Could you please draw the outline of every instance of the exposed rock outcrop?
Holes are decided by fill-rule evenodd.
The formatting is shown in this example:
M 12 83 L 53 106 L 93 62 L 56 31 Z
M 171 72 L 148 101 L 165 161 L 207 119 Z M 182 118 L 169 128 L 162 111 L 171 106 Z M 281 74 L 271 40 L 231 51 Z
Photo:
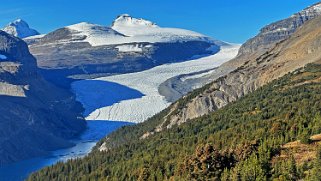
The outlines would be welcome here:
M 253 38 L 247 41 L 240 49 L 239 55 L 242 55 L 255 53 L 258 54 L 263 53 L 273 47 L 277 43 L 288 38 L 300 27 L 306 22 L 313 19 L 321 14 L 321 3 L 317 3 L 297 13 L 286 19 L 278 21 L 269 25 L 268 25 L 261 29 L 259 34 Z
M 4 55 L 0 62 L 0 112 L 1 116 L 0 121 L 0 165 L 36 156 L 44 155 L 51 150 L 71 146 L 71 144 L 67 139 L 72 138 L 79 134 L 85 127 L 85 123 L 79 114 L 82 110 L 81 105 L 75 101 L 74 96 L 67 91 L 58 88 L 45 81 L 39 73 L 37 68 L 36 59 L 29 53 L 27 43 L 0 30 L 0 55 Z
M 228 70 L 227 72 L 234 70 L 245 63 L 249 59 L 257 57 L 263 54 L 268 51 L 280 42 L 287 39 L 294 33 L 303 25 L 308 21 L 313 19 L 321 15 L 321 1 L 299 12 L 294 14 L 289 18 L 278 21 L 266 26 L 261 29 L 259 34 L 249 40 L 241 46 L 238 56 L 234 59 L 224 64 L 220 70 L 224 70 L 224 69 Z

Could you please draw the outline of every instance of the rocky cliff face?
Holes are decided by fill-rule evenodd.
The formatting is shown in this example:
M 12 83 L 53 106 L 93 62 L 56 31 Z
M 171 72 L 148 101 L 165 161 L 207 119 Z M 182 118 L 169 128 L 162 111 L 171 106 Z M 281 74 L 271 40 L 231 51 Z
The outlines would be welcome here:
M 81 105 L 77 104 L 72 94 L 64 90 L 58 88 L 45 81 L 39 73 L 37 68 L 36 59 L 29 53 L 27 43 L 0 30 L 0 106 L 0 112 L 1 116 L 0 121 L 0 165 L 32 157 L 46 154 L 46 153 L 51 150 L 72 145 L 66 140 L 79 134 L 85 127 L 85 123 L 80 117 L 78 113 L 82 111 Z
M 254 53 L 261 53 L 270 49 L 277 43 L 288 38 L 290 36 L 300 27 L 306 22 L 313 19 L 321 14 L 321 3 L 317 3 L 295 14 L 288 18 L 271 24 L 261 29 L 259 34 L 253 38 L 249 40 L 240 48 L 239 55 L 243 55 L 247 54 L 248 55 Z
M 294 32 L 308 21 L 313 19 L 321 15 L 321 1 L 299 12 L 294 14 L 290 17 L 270 24 L 264 27 L 260 30 L 259 34 L 254 37 L 250 39 L 242 45 L 236 58 L 222 65 L 217 72 L 208 77 L 211 79 L 216 79 L 223 74 L 226 74 L 234 70 L 245 63 L 249 59 L 256 57 L 261 55 L 272 48 L 277 44 L 282 41 L 290 37 Z
M 174 125 L 183 123 L 191 119 L 202 116 L 221 108 L 226 105 L 261 87 L 267 83 L 299 68 L 309 63 L 316 62 L 321 62 L 321 28 L 321 17 L 316 17 L 297 29 L 298 30 L 285 40 L 278 42 L 274 47 L 263 53 L 249 56 L 243 64 L 236 69 L 212 83 L 187 95 L 171 106 L 170 111 L 161 124 L 155 128 L 153 132 L 146 133 L 142 138 L 165 129 L 170 128 Z M 236 61 L 236 59 L 231 61 Z

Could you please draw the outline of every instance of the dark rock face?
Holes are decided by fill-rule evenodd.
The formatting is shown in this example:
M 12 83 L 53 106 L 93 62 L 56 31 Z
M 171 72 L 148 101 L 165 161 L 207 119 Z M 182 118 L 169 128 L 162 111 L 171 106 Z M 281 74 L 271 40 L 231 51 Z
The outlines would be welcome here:
M 0 165 L 45 154 L 51 150 L 71 146 L 67 139 L 72 138 L 79 134 L 85 127 L 85 123 L 79 114 L 82 110 L 81 105 L 76 102 L 74 96 L 67 91 L 60 89 L 45 81 L 39 73 L 37 68 L 36 59 L 29 53 L 27 43 L 4 32 L 0 31 L 0 53 L 8 58 L 0 60 L 0 112 L 1 116 L 0 121 Z

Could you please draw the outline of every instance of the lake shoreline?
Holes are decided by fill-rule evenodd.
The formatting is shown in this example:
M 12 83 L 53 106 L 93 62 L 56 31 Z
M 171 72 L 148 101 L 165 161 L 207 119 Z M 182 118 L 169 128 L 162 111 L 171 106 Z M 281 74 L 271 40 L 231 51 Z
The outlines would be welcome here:
M 80 158 L 85 156 L 89 154 L 98 141 L 114 131 L 118 129 L 123 126 L 129 125 L 133 125 L 133 123 L 124 122 L 106 121 L 87 121 L 87 129 L 80 135 L 78 139 L 69 140 L 76 145 L 65 149 L 61 149 L 53 151 L 47 156 L 37 157 L 30 159 L 17 162 L 6 165 L 0 167 L 0 178 L 6 181 L 21 181 L 27 178 L 31 173 L 41 169 L 45 167 L 50 166 L 60 161 L 66 161 L 70 159 Z

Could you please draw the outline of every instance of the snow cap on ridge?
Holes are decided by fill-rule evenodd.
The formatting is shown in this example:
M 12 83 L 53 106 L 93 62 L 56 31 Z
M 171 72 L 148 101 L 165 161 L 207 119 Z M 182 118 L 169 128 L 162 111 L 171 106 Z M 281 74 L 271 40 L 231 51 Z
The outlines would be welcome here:
M 19 26 L 28 27 L 29 29 L 29 26 L 25 21 L 21 19 L 18 19 L 14 21 L 10 23 L 9 22 L 9 26 Z
M 23 20 L 22 19 L 18 19 L 10 23 L 5 27 L 2 30 L 12 35 L 20 38 L 24 38 L 36 35 L 39 35 L 39 32 L 35 30 L 30 28 L 28 24 Z
M 113 21 L 112 25 L 112 29 L 113 27 L 122 26 L 137 26 L 154 27 L 159 27 L 156 24 L 156 23 L 140 18 L 135 18 L 131 16 L 128 14 L 124 14 L 117 16 L 117 18 Z

